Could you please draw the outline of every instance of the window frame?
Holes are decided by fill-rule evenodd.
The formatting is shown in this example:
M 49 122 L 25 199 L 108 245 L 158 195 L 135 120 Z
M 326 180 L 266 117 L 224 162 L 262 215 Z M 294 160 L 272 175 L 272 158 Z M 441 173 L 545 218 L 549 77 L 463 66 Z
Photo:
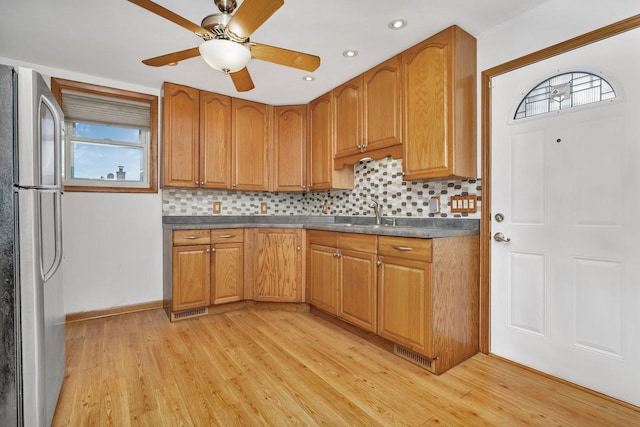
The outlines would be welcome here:
M 51 90 L 58 103 L 62 104 L 62 91 L 66 90 L 97 95 L 112 98 L 132 101 L 149 105 L 150 119 L 147 166 L 148 186 L 125 186 L 115 185 L 118 181 L 109 181 L 109 185 L 78 185 L 65 183 L 64 190 L 71 192 L 103 192 L 126 193 L 158 193 L 158 175 L 157 171 L 158 155 L 158 97 L 153 95 L 75 81 L 51 77 Z M 65 153 L 68 149 L 65 137 Z M 67 125 L 65 121 L 65 129 Z

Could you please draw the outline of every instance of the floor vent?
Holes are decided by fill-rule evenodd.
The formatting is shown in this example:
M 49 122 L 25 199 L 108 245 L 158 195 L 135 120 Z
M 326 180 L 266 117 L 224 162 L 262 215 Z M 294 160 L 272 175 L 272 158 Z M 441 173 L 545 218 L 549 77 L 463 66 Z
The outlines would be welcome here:
M 424 356 L 398 345 L 394 345 L 394 353 L 399 356 L 423 368 L 431 370 L 432 366 L 432 360 Z
M 189 318 L 196 317 L 208 314 L 208 307 L 203 307 L 205 308 L 201 308 L 190 310 L 178 312 L 171 312 L 171 321 L 181 320 Z

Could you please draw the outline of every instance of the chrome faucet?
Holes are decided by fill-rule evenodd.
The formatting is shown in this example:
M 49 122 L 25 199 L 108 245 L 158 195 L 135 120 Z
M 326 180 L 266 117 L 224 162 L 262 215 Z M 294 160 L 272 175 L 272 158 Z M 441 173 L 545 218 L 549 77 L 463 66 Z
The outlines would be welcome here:
M 381 216 L 382 206 L 378 204 L 379 203 L 373 200 L 369 203 L 368 207 L 373 208 L 374 210 L 375 215 L 376 219 L 376 225 L 380 225 L 381 223 Z

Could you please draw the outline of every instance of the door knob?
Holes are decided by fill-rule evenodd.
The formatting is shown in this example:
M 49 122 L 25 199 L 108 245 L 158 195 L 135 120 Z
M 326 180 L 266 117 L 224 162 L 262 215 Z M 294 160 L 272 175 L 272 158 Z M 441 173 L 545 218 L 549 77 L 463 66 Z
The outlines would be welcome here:
M 502 232 L 496 232 L 494 236 L 494 240 L 498 242 L 510 242 L 511 240 L 510 238 L 506 238 Z

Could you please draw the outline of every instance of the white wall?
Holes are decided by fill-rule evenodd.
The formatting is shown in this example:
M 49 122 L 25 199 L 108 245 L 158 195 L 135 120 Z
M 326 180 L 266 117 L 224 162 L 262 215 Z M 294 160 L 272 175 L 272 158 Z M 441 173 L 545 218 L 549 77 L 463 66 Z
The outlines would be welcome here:
M 65 192 L 63 202 L 64 276 L 64 301 L 66 313 L 76 313 L 162 300 L 162 203 L 161 194 L 83 193 Z M 24 66 L 36 69 L 47 79 L 52 76 L 156 95 L 160 95 L 160 88 L 149 88 L 48 67 L 0 57 L 0 63 L 16 66 Z

